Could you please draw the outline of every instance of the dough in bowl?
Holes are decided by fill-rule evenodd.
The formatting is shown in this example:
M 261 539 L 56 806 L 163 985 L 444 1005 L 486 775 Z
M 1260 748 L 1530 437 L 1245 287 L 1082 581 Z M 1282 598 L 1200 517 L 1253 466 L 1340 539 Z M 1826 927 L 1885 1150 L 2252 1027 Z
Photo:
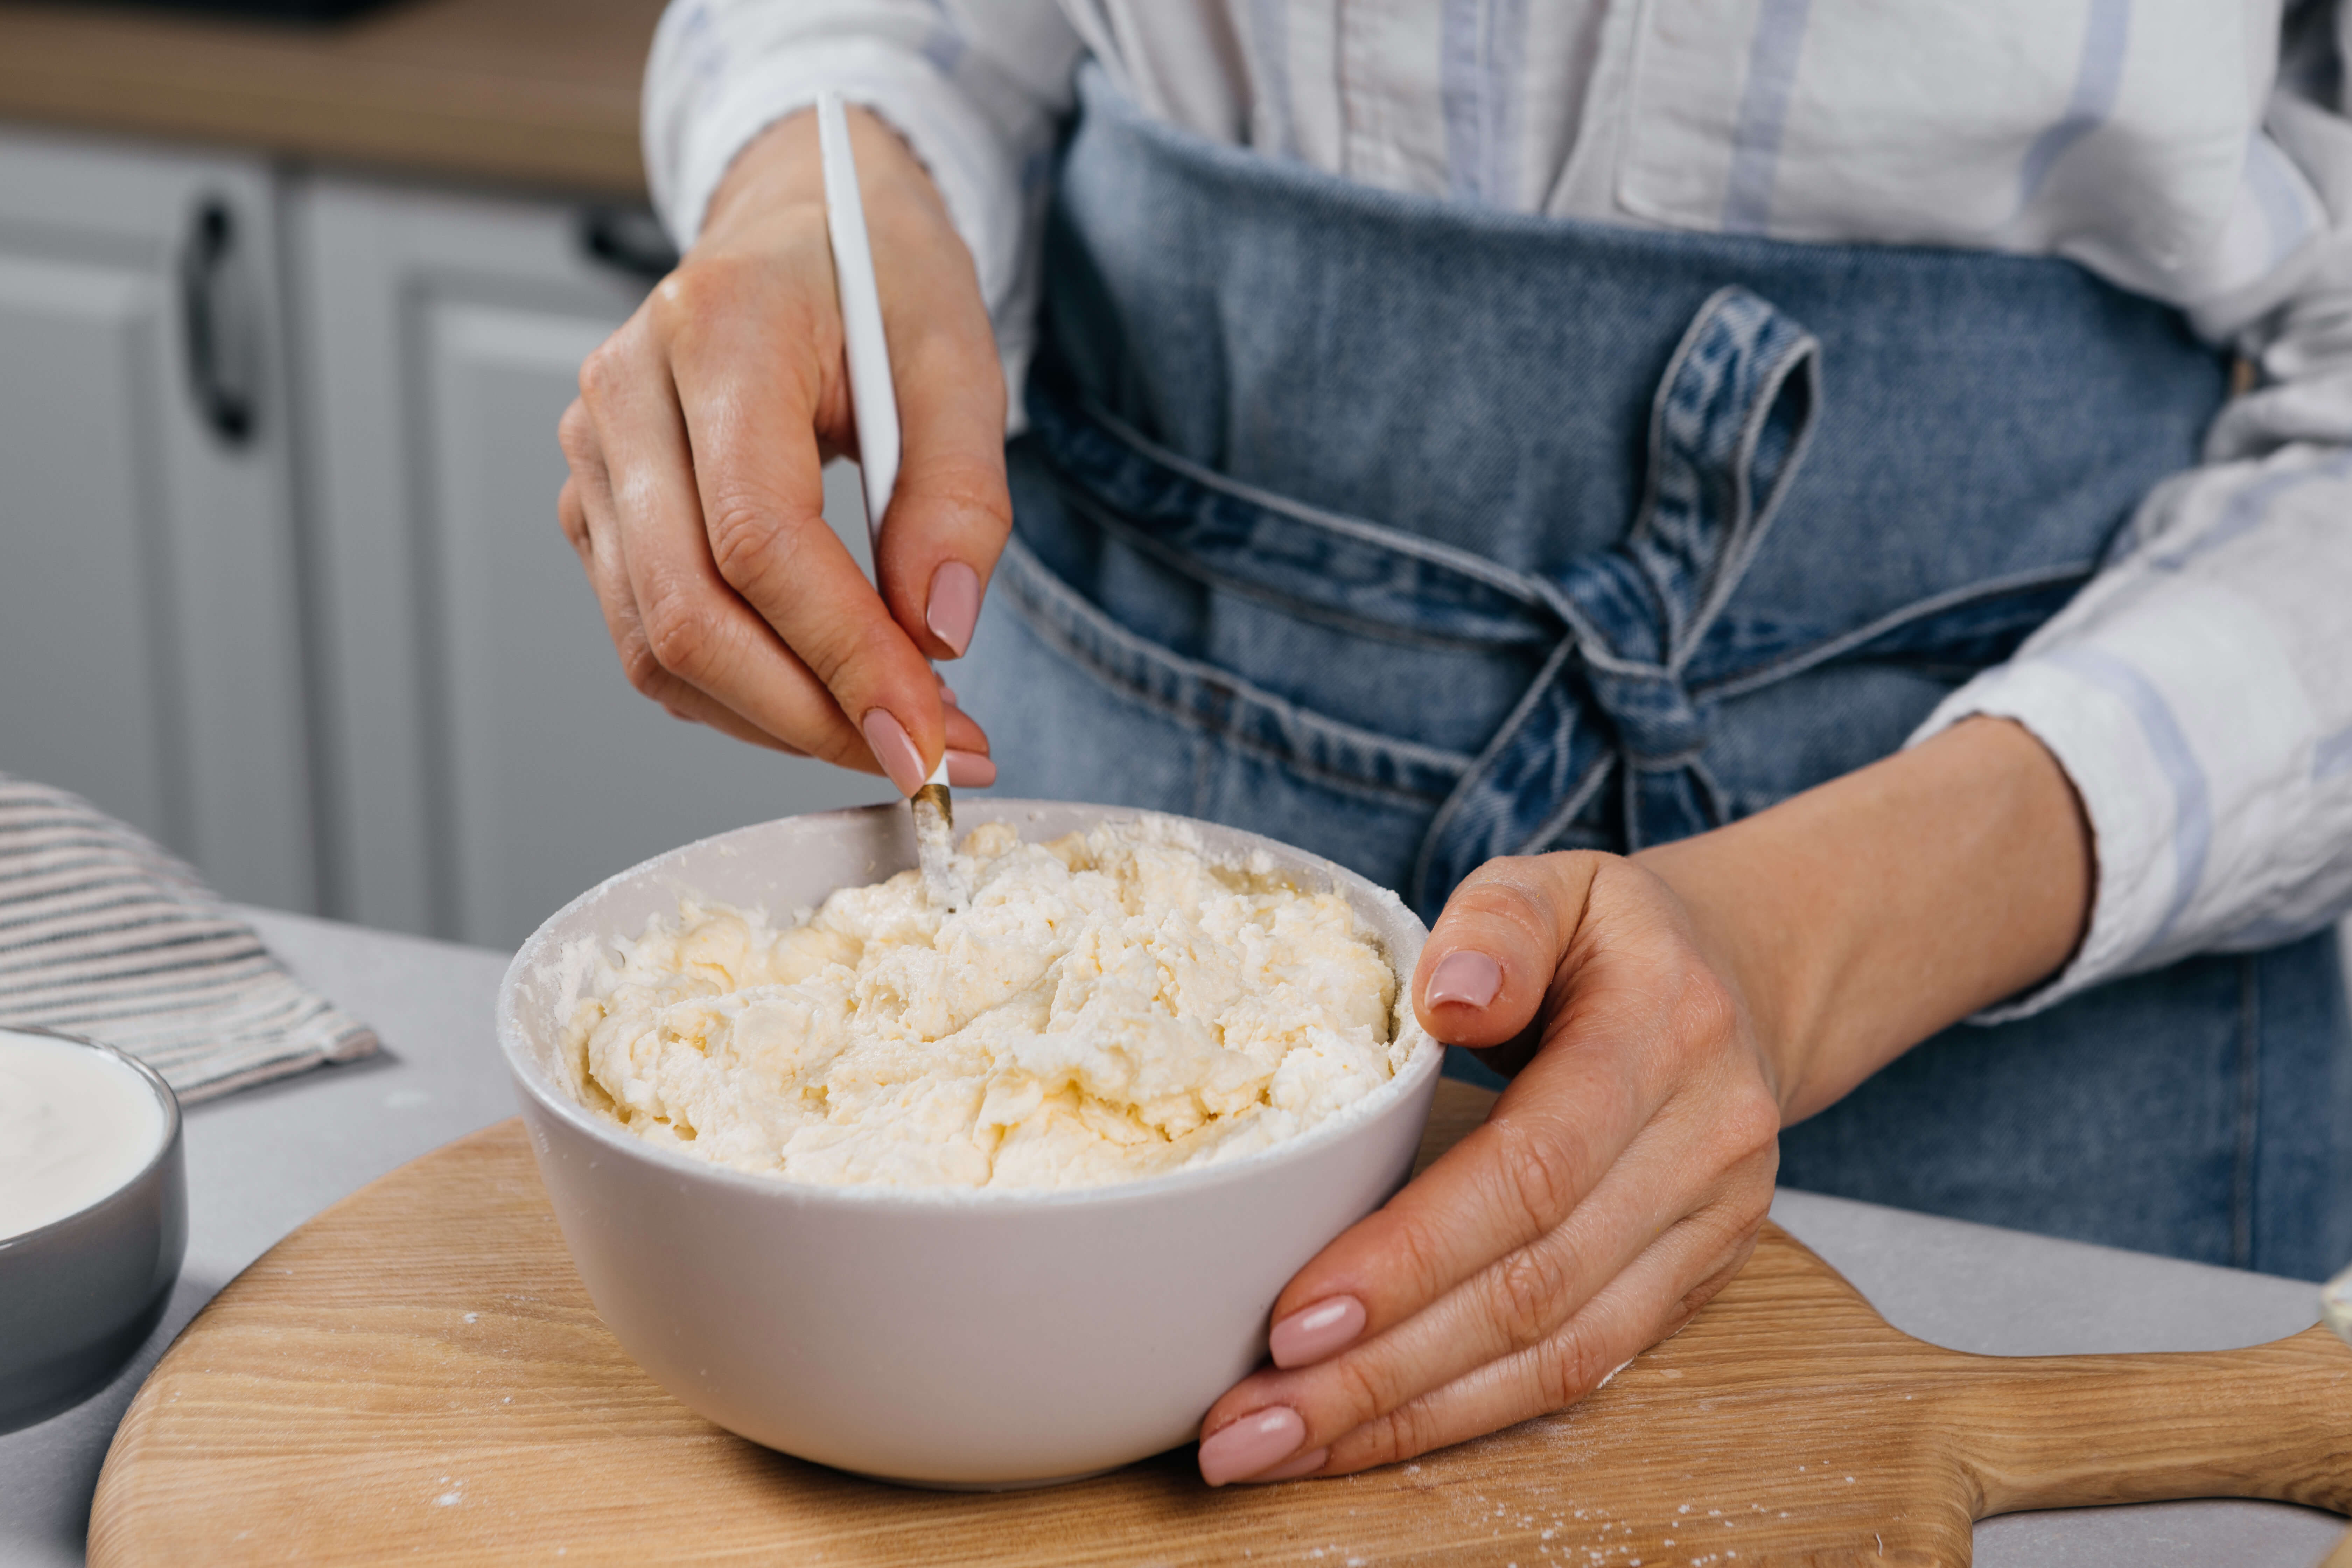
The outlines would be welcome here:
M 1184 824 L 1147 817 L 1037 844 L 1002 823 L 978 827 L 961 847 L 958 868 L 973 894 L 964 913 L 946 916 L 927 901 L 919 871 L 836 891 L 793 921 L 692 899 L 601 962 L 571 1020 L 565 1042 L 573 1086 L 584 1102 L 646 1139 L 721 1165 L 810 1183 L 1033 1189 L 1098 1185 L 1245 1153 L 1300 1133 L 1380 1089 L 1402 1065 L 1396 974 L 1340 895 L 1305 890 L 1274 874 L 1271 863 L 1214 865 Z

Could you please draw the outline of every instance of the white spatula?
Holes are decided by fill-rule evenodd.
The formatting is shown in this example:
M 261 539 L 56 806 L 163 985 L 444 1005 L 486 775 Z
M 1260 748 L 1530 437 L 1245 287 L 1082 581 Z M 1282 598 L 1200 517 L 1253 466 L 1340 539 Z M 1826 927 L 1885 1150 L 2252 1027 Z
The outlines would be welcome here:
M 900 427 L 875 271 L 853 151 L 842 100 L 835 92 L 822 92 L 816 105 L 829 234 L 835 264 L 870 542 L 878 574 L 884 519 L 895 488 L 900 453 Z M 966 902 L 952 863 L 952 805 L 944 752 L 940 763 L 910 801 L 924 883 L 932 903 L 949 912 L 959 912 Z

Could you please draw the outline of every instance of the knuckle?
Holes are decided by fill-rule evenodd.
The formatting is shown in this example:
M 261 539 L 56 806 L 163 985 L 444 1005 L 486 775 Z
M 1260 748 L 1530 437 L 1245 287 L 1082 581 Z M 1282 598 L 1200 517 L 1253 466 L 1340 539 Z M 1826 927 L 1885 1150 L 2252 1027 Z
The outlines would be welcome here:
M 1534 856 L 1519 858 L 1524 868 L 1520 875 L 1551 891 L 1570 887 L 1580 890 L 1600 879 L 1612 878 L 1628 864 L 1622 858 L 1599 850 L 1572 849 L 1549 851 Z
M 821 355 L 839 345 L 837 316 L 827 325 L 834 294 L 829 282 L 821 289 L 810 284 L 810 275 L 819 268 L 815 247 L 779 258 L 766 253 L 721 252 L 690 257 L 656 286 L 644 310 L 651 331 L 678 357 L 692 363 L 708 354 L 724 357 L 755 341 L 767 346 L 801 345 Z M 821 266 L 831 266 L 828 253 Z
M 1412 1300 L 1433 1300 L 1453 1282 L 1448 1263 L 1449 1251 L 1443 1238 L 1423 1223 L 1410 1221 L 1396 1226 L 1385 1241 L 1388 1261 L 1410 1284 Z
M 1536 1361 L 1536 1393 L 1545 1411 L 1556 1411 L 1570 1407 L 1594 1390 L 1612 1369 L 1594 1337 L 1572 1321 L 1561 1331 L 1545 1342 Z
M 668 677 L 642 634 L 634 632 L 619 640 L 617 648 L 625 679 L 642 695 L 660 700 L 669 687 Z
M 845 676 L 866 672 L 862 679 L 872 679 L 873 673 L 889 669 L 896 657 L 909 648 L 897 626 L 885 614 L 860 618 L 846 606 L 835 606 L 794 639 L 794 647 L 821 682 L 840 691 Z
M 1589 887 L 1603 857 L 1582 851 L 1562 851 L 1527 857 L 1499 857 L 1484 863 L 1456 888 L 1441 917 L 1441 922 L 1466 917 L 1512 929 L 1538 952 L 1556 952 L 1565 934 L 1580 922 Z
M 664 671 L 694 684 L 704 671 L 712 653 L 709 620 L 683 591 L 666 588 L 643 607 L 644 636 L 655 663 Z
M 1729 1039 L 1738 1032 L 1740 1021 L 1738 1003 L 1728 985 L 1694 955 L 1675 996 L 1673 1016 L 1677 1034 L 1685 1040 L 1714 1045 Z
M 1726 1263 L 1684 1293 L 1674 1305 L 1664 1331 L 1668 1333 L 1675 1331 L 1718 1295 L 1742 1269 L 1753 1253 L 1756 1240 L 1751 1233 L 1733 1252 Z
M 1773 1192 L 1771 1184 L 1767 1180 L 1738 1186 L 1722 1203 L 1723 1230 L 1729 1245 L 1744 1258 L 1769 1216 Z
M 693 331 L 715 314 L 723 312 L 743 291 L 745 268 L 741 258 L 725 254 L 690 256 L 655 286 L 645 306 L 649 321 L 657 335 L 668 342 Z
M 1389 1464 L 1412 1458 L 1436 1446 L 1441 1439 L 1430 1413 L 1419 1401 L 1370 1421 L 1347 1436 L 1348 1462 L 1368 1466 Z
M 1761 1083 L 1750 1083 L 1735 1091 L 1719 1113 L 1717 1122 L 1717 1133 L 1727 1142 L 1735 1164 L 1776 1150 L 1781 1125 L 1780 1107 L 1773 1095 Z
M 1539 1236 L 1559 1224 L 1581 1195 L 1575 1154 L 1566 1143 L 1551 1135 L 1552 1130 L 1539 1121 L 1532 1124 L 1505 1119 L 1493 1123 L 1504 1141 L 1498 1163 L 1504 1197 L 1516 1207 L 1524 1230 L 1528 1236 Z
M 788 571 L 794 547 L 790 530 L 778 525 L 776 510 L 746 497 L 728 499 L 709 514 L 706 526 L 713 560 L 722 578 L 740 592 L 750 595 Z
M 909 646 L 895 623 L 885 615 L 865 620 L 857 626 L 847 639 L 848 660 L 866 669 L 881 669 L 896 652 Z
M 1570 1285 L 1562 1262 L 1547 1248 L 1538 1246 L 1521 1248 L 1496 1264 L 1488 1294 L 1489 1312 L 1513 1349 L 1521 1349 L 1542 1342 L 1560 1321 Z
M 1497 857 L 1480 865 L 1457 888 L 1447 907 L 1468 912 L 1512 918 L 1523 917 L 1533 900 L 1538 863 L 1534 857 Z
M 567 479 L 558 494 L 556 510 L 559 525 L 564 536 L 584 561 L 591 552 L 592 541 L 577 479 Z
M 1344 1412 L 1339 1424 L 1343 1430 L 1378 1417 L 1397 1402 L 1397 1394 L 1372 1357 L 1357 1355 L 1340 1357 L 1323 1365 L 1336 1388 L 1339 1408 Z
M 574 406 L 583 406 L 583 416 L 608 403 L 627 377 L 626 325 L 599 344 L 583 360 L 578 378 L 579 402 Z
M 596 438 L 593 418 L 583 397 L 575 397 L 567 406 L 559 420 L 557 435 L 567 460 L 576 470 L 591 468 L 601 459 L 601 447 Z M 583 362 L 583 377 L 587 376 L 586 362 Z
M 980 532 L 984 542 L 999 545 L 1010 533 L 1013 521 L 1002 459 L 971 455 L 934 456 L 919 471 L 908 476 L 910 482 L 918 484 L 926 501 L 952 514 L 961 528 Z

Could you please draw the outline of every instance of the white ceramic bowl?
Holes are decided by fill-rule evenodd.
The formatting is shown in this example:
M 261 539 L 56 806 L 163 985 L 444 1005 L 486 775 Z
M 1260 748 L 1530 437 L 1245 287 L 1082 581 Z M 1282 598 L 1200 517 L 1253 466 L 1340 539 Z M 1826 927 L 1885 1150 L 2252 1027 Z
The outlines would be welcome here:
M 674 915 L 682 891 L 782 913 L 915 864 L 914 833 L 904 808 L 879 806 L 777 820 L 688 845 L 613 878 L 553 915 L 520 950 L 499 994 L 499 1027 L 541 1173 L 572 1257 L 602 1317 L 633 1358 L 686 1405 L 731 1431 L 787 1453 L 870 1476 L 939 1487 L 1040 1485 L 1121 1465 L 1191 1440 L 1209 1403 L 1263 1360 L 1271 1304 L 1289 1277 L 1335 1235 L 1386 1200 L 1408 1174 L 1440 1072 L 1442 1052 L 1401 1005 L 1401 1024 L 1420 1044 L 1394 1081 L 1306 1134 L 1234 1161 L 1095 1189 L 999 1192 L 817 1185 L 732 1172 L 647 1143 L 580 1105 L 560 1052 L 563 1029 L 587 977 L 580 943 L 641 932 L 649 915 Z M 1310 886 L 1341 892 L 1407 980 L 1427 932 L 1393 895 L 1328 862 L 1267 839 L 1204 823 L 1195 825 L 1210 854 L 1237 858 L 1260 848 Z M 959 829 L 1003 819 L 1036 839 L 1138 814 L 1102 806 L 979 798 L 958 804 Z
M 187 1236 L 186 1181 L 179 1106 L 173 1091 L 152 1067 L 114 1047 L 43 1029 L 16 1027 L 0 1033 L 32 1037 L 108 1058 L 131 1079 L 133 1094 L 144 1087 L 160 1113 L 130 1175 L 79 1209 L 33 1229 L 0 1237 L 0 1435 L 42 1420 L 82 1400 L 106 1384 L 143 1342 L 165 1308 L 183 1265 Z

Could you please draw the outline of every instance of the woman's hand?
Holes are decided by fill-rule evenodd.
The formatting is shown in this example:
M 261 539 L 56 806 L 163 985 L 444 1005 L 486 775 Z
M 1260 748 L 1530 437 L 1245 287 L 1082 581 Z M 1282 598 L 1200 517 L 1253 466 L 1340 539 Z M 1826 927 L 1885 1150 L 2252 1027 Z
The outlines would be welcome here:
M 589 358 L 559 432 L 572 470 L 558 504 L 562 523 L 588 573 L 629 680 L 672 712 L 756 743 L 885 774 L 911 795 L 945 750 L 952 783 L 985 786 L 995 775 L 984 732 L 955 707 L 925 661 L 963 653 L 1011 519 L 1003 458 L 1005 405 L 1003 375 L 971 263 L 928 177 L 903 142 L 866 112 L 850 112 L 903 428 L 902 462 L 873 588 L 823 518 L 822 463 L 856 447 L 813 113 L 774 126 L 741 153 L 714 198 L 701 239 L 627 322 Z
M 1428 941 L 1411 993 L 1421 1020 L 1437 1039 L 1475 1047 L 1516 1078 L 1486 1121 L 1383 1208 L 1339 1237 L 1294 1278 L 1273 1307 L 1274 1363 L 1226 1393 L 1204 1417 L 1199 1465 L 1210 1483 L 1349 1472 L 1412 1456 L 1574 1404 L 1636 1353 L 1684 1324 L 1747 1260 L 1770 1199 L 1780 1126 L 1820 1110 L 1920 1038 L 2046 976 L 2065 963 L 2087 921 L 2094 867 L 2088 826 L 2062 769 L 2031 734 L 2008 721 L 1980 718 L 1730 826 L 1623 859 L 1584 852 L 1489 862 L 1457 889 Z
M 1353 1471 L 1425 1452 L 1576 1403 L 1626 1361 L 1685 1323 L 1747 1260 L 1771 1199 L 1781 1110 L 1740 994 L 1709 963 L 1674 891 L 1635 863 L 1579 852 L 1489 862 L 1454 891 L 1412 979 L 1416 1010 L 1432 1035 L 1519 1069 L 1488 1119 L 1389 1205 L 1340 1237 L 1291 1281 L 1274 1307 L 1273 1370 L 1254 1375 L 1223 1396 L 1204 1418 L 1199 1466 L 1210 1483 Z

